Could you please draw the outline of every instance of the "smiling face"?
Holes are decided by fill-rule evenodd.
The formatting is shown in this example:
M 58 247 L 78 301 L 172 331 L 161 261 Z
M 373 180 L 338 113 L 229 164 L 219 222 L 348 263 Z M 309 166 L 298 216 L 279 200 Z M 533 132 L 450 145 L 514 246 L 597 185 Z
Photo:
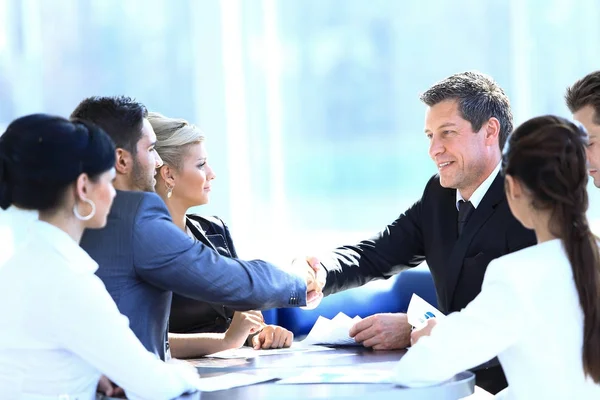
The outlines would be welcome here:
M 489 124 L 494 118 L 490 119 L 489 123 L 484 123 L 478 132 L 473 131 L 471 123 L 463 118 L 459 110 L 457 100 L 445 100 L 428 108 L 426 113 L 425 126 L 425 132 L 430 142 L 429 149 L 429 155 L 435 163 L 439 173 L 441 186 L 448 188 L 453 188 L 459 190 L 464 198 L 468 199 L 475 190 L 487 177 L 499 162 L 500 156 L 497 132 L 490 135 L 489 130 Z
M 574 119 L 584 125 L 588 133 L 589 139 L 589 144 L 586 149 L 586 153 L 588 165 L 588 173 L 593 179 L 594 185 L 600 189 L 600 143 L 597 142 L 600 138 L 600 124 L 597 124 L 598 119 L 593 107 L 591 105 L 587 105 L 573 114 Z

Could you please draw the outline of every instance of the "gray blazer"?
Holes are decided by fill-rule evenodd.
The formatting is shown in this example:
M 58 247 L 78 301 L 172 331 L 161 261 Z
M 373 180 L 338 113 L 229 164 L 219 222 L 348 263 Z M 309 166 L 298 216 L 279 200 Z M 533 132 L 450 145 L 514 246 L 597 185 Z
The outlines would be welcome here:
M 260 260 L 246 261 L 224 257 L 202 243 L 191 239 L 174 224 L 162 199 L 154 193 L 118 191 L 105 228 L 98 230 L 86 230 L 80 244 L 100 266 L 96 273 L 103 281 L 122 314 L 129 318 L 131 328 L 147 349 L 165 359 L 166 338 L 172 293 L 203 301 L 223 304 L 237 310 L 260 309 L 306 305 L 306 283 L 301 275 L 292 275 L 273 265 Z

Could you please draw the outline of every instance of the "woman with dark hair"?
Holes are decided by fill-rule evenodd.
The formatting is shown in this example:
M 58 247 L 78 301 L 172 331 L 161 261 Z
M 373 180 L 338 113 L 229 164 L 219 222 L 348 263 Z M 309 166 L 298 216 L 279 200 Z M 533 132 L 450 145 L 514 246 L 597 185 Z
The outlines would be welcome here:
M 512 214 L 526 227 L 535 231 L 538 244 L 492 261 L 486 271 L 481 293 L 464 309 L 438 322 L 434 320 L 428 323 L 430 336 L 412 336 L 413 346 L 400 361 L 395 370 L 395 380 L 399 385 L 414 386 L 433 384 L 451 378 L 454 374 L 481 364 L 497 355 L 510 385 L 497 397 L 519 399 L 600 399 L 600 261 L 597 238 L 591 232 L 586 216 L 588 205 L 586 155 L 587 135 L 583 129 L 562 117 L 544 116 L 526 121 L 511 135 L 503 157 L 503 172 L 506 177 L 506 194 Z
M 21 209 L 39 211 L 39 220 L 32 223 L 27 240 L 0 269 L 0 314 L 3 318 L 0 333 L 0 397 L 37 400 L 62 398 L 77 399 L 93 399 L 102 373 L 123 388 L 131 398 L 170 399 L 198 387 L 198 376 L 195 370 L 180 364 L 168 365 L 158 360 L 145 349 L 129 328 L 127 319 L 121 315 L 99 278 L 94 274 L 98 265 L 77 245 L 85 229 L 104 227 L 115 193 L 112 183 L 115 176 L 115 147 L 104 131 L 90 123 L 41 114 L 36 114 L 20 118 L 11 123 L 0 139 L 0 205 L 4 210 L 13 204 Z

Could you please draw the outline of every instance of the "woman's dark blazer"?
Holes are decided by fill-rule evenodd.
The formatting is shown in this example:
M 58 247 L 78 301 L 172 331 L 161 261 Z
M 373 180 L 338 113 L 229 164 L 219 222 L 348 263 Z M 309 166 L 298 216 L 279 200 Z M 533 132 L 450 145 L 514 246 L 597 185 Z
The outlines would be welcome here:
M 234 311 L 222 305 L 208 303 L 173 294 L 169 324 L 169 331 L 175 333 L 204 333 L 208 332 L 219 333 L 225 332 L 229 328 Z M 213 248 L 220 254 L 227 257 L 237 258 L 237 254 L 228 228 L 219 217 L 205 217 L 193 214 L 187 214 L 186 224 L 196 239 Z

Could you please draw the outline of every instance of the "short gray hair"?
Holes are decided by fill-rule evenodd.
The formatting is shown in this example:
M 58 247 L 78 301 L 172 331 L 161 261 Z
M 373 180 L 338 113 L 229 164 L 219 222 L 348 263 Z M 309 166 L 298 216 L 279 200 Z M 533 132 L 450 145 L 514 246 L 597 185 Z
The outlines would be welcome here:
M 497 118 L 500 124 L 499 144 L 501 151 L 507 139 L 513 130 L 513 117 L 509 100 L 502 88 L 489 76 L 476 71 L 468 71 L 453 75 L 435 84 L 420 96 L 421 101 L 431 107 L 445 100 L 457 100 L 459 111 L 464 119 L 470 122 L 474 131 L 479 131 L 485 121 L 493 117 Z

